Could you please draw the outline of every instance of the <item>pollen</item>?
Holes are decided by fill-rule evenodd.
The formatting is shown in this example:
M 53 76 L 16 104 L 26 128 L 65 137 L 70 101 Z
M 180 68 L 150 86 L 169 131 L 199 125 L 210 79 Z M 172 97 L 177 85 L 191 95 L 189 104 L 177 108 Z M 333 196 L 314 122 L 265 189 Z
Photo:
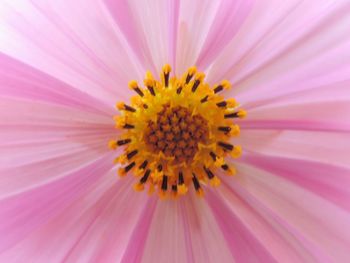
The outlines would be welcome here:
M 233 120 L 244 118 L 247 114 L 234 98 L 225 98 L 221 94 L 232 86 L 228 81 L 224 80 L 211 88 L 205 81 L 205 74 L 197 71 L 196 67 L 191 67 L 181 77 L 171 76 L 171 68 L 168 64 L 163 67 L 159 80 L 155 79 L 151 72 L 146 72 L 144 87 L 135 81 L 129 81 L 129 88 L 137 94 L 131 98 L 130 103 L 118 102 L 115 108 L 120 112 L 114 117 L 116 129 L 120 130 L 119 136 L 109 141 L 108 145 L 111 150 L 116 150 L 121 153 L 115 160 L 118 166 L 118 174 L 122 177 L 132 174 L 135 178 L 133 189 L 138 192 L 146 190 L 150 194 L 157 192 L 160 199 L 176 199 L 190 192 L 195 191 L 199 197 L 203 196 L 205 187 L 219 187 L 222 176 L 233 176 L 237 172 L 232 162 L 242 154 L 242 147 L 234 144 L 234 138 L 239 136 L 240 130 L 239 125 Z

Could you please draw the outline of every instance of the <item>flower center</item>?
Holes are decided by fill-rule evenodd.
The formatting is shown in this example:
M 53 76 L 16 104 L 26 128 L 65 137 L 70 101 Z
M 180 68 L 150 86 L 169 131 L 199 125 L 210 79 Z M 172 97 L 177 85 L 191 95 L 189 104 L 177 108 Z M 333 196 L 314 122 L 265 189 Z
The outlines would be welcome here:
M 173 164 L 179 164 L 183 162 L 190 164 L 198 150 L 198 143 L 205 143 L 208 139 L 209 131 L 207 121 L 199 114 L 192 115 L 192 112 L 187 108 L 181 106 L 171 107 L 168 103 L 162 107 L 164 108 L 157 114 L 157 119 L 155 122 L 151 120 L 149 122 L 145 132 L 145 141 L 149 151 L 158 154 L 162 152 L 166 157 L 174 157 Z
M 223 81 L 212 89 L 204 80 L 204 73 L 196 73 L 196 68 L 192 67 L 180 78 L 174 77 L 170 78 L 170 65 L 164 65 L 159 81 L 155 80 L 150 72 L 147 72 L 144 82 L 145 87 L 141 87 L 136 81 L 131 81 L 128 86 L 138 94 L 132 97 L 130 105 L 121 102 L 116 105 L 120 111 L 120 115 L 115 116 L 116 127 L 125 131 L 120 137 L 109 142 L 110 148 L 116 149 L 120 146 L 124 147 L 123 153 L 115 160 L 121 165 L 118 171 L 120 177 L 132 172 L 138 179 L 133 188 L 137 191 L 142 191 L 147 187 L 150 194 L 157 190 L 160 197 L 172 196 L 176 197 L 187 193 L 191 184 L 199 196 L 203 196 L 203 186 L 209 184 L 213 186 L 219 186 L 221 176 L 235 174 L 235 170 L 231 162 L 227 157 L 235 158 L 241 155 L 241 147 L 231 143 L 233 137 L 239 135 L 239 126 L 233 123 L 233 118 L 243 118 L 247 113 L 243 110 L 238 109 L 238 105 L 234 99 L 224 99 L 219 93 L 231 87 L 229 81 Z

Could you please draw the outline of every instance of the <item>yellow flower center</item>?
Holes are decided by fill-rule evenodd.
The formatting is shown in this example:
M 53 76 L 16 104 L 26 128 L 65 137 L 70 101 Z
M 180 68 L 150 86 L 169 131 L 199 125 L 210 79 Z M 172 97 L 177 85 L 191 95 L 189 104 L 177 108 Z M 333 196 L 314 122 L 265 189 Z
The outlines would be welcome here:
M 225 99 L 218 93 L 231 87 L 229 81 L 222 81 L 212 89 L 204 80 L 205 74 L 196 71 L 196 67 L 191 67 L 181 78 L 170 77 L 171 69 L 169 65 L 164 65 L 159 81 L 155 80 L 150 72 L 146 72 L 146 77 L 144 81 L 145 87 L 141 87 L 136 81 L 131 81 L 128 86 L 138 94 L 132 97 L 129 105 L 122 102 L 116 104 L 121 114 L 115 117 L 116 127 L 125 131 L 119 138 L 109 142 L 109 148 L 116 149 L 120 146 L 124 147 L 123 153 L 115 161 L 121 165 L 118 172 L 121 177 L 129 173 L 133 173 L 137 181 L 133 188 L 137 191 L 142 191 L 147 187 L 150 194 L 157 190 L 161 199 L 170 196 L 176 197 L 187 193 L 191 184 L 199 196 L 203 196 L 203 185 L 209 184 L 215 187 L 220 184 L 219 176 L 235 174 L 235 169 L 227 157 L 236 158 L 241 155 L 241 146 L 231 144 L 232 137 L 239 135 L 239 126 L 233 123 L 232 119 L 245 117 L 246 111 L 238 109 L 238 105 L 234 99 Z

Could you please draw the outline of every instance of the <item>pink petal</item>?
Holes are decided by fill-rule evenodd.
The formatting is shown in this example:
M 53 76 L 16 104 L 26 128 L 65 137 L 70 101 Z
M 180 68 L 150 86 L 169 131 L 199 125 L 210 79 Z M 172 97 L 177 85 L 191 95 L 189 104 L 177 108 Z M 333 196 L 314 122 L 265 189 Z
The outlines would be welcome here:
M 181 215 L 183 222 L 187 258 L 188 262 L 232 262 L 233 260 L 232 254 L 230 250 L 230 246 L 225 239 L 225 237 L 217 223 L 214 215 L 205 200 L 198 199 L 198 198 L 193 191 L 181 204 Z M 178 253 L 185 253 L 180 249 Z
M 64 261 L 73 262 L 82 262 L 92 260 L 96 262 L 111 262 L 120 261 L 123 255 L 137 220 L 142 216 L 141 211 L 148 201 L 143 199 L 141 195 L 135 195 L 130 189 L 131 178 L 119 181 L 115 175 L 115 171 L 112 171 L 97 182 L 91 190 L 75 201 L 66 209 L 62 211 L 59 215 L 5 253 L 0 256 L 0 260 L 16 259 L 22 261 L 27 258 L 35 258 L 37 262 L 60 262 Z M 133 205 L 125 205 L 126 200 Z M 49 238 L 50 242 L 46 242 Z M 40 247 L 39 251 L 36 247 Z
M 45 182 L 40 185 L 32 186 L 32 188 L 6 197 L 2 197 L 0 201 L 0 218 L 2 218 L 0 229 L 0 251 L 4 251 L 18 242 L 31 232 L 47 222 L 58 214 L 75 200 L 83 193 L 90 190 L 92 185 L 112 167 L 112 156 L 108 154 L 83 166 L 69 172 L 59 178 Z
M 248 129 L 244 129 L 238 138 L 234 138 L 232 142 L 243 146 L 245 152 L 253 152 L 270 156 L 289 158 L 298 159 L 302 159 L 306 161 L 310 161 L 321 162 L 338 166 L 342 166 L 350 168 L 349 152 L 350 146 L 350 134 L 343 132 L 328 132 L 306 131 L 290 130 Z
M 159 201 L 151 223 L 148 227 L 148 234 L 146 238 L 144 238 L 144 250 L 142 256 L 142 262 L 153 262 L 155 258 L 160 262 L 192 262 L 186 253 L 189 248 L 186 246 L 185 237 L 186 233 L 183 231 L 185 230 L 184 223 L 182 219 L 184 212 L 180 203 L 181 202 L 165 201 Z
M 324 260 L 327 262 L 345 262 L 349 261 L 348 246 L 350 242 L 350 232 L 345 230 L 349 228 L 349 213 L 333 203 L 320 196 L 313 193 L 306 189 L 287 180 L 281 176 L 279 171 L 267 172 L 251 166 L 237 164 L 238 173 L 235 180 L 224 180 L 234 190 L 237 184 L 262 205 L 271 212 L 274 218 L 278 218 L 291 229 L 298 235 L 297 239 L 302 240 L 307 246 L 306 248 L 312 250 L 314 255 L 325 255 L 324 259 L 328 257 L 331 260 Z M 309 172 L 305 168 L 304 173 Z
M 36 0 L 34 1 L 5 1 L 0 8 L 1 26 L 0 51 L 28 64 L 82 91 L 111 104 L 115 102 L 117 96 L 122 97 L 131 92 L 127 89 L 127 82 L 139 75 L 128 55 L 127 46 L 122 43 L 121 35 L 116 32 L 107 17 L 102 6 L 91 0 L 85 1 L 63 2 Z
M 252 9 L 255 1 L 253 0 L 237 0 L 239 1 L 221 0 L 211 25 L 200 53 L 197 59 L 196 64 L 199 68 L 206 69 L 212 62 L 235 36 L 240 29 L 243 23 L 248 15 Z
M 350 20 L 349 11 L 350 7 L 347 1 L 339 1 L 332 3 L 328 1 L 310 1 L 304 2 L 289 0 L 284 2 L 269 0 L 269 3 L 257 2 L 251 14 L 237 36 L 221 54 L 211 69 L 209 76 L 210 81 L 216 82 L 223 78 L 229 78 L 234 85 L 236 93 L 241 93 L 242 101 L 273 97 L 281 94 L 300 90 L 295 84 L 301 85 L 305 81 L 317 79 L 321 80 L 347 67 L 347 57 L 349 53 L 349 30 Z
M 264 244 L 260 243 L 255 236 L 253 232 L 249 231 L 244 225 L 238 218 L 237 215 L 233 214 L 228 208 L 224 200 L 219 198 L 217 193 L 214 193 L 210 190 L 208 190 L 206 199 L 212 211 L 221 230 L 224 235 L 229 246 L 235 262 L 277 262 L 271 254 L 267 250 Z
M 347 186 L 350 184 L 350 169 L 343 168 L 319 162 L 308 161 L 300 159 L 284 158 L 272 156 L 267 156 L 256 154 L 247 154 L 243 161 L 249 164 L 269 172 L 274 173 L 308 190 L 317 194 L 343 208 L 350 211 L 350 192 Z
M 259 241 L 270 254 L 279 262 L 330 262 L 329 257 L 313 244 L 306 239 L 303 235 L 294 228 L 286 221 L 281 218 L 243 188 L 236 182 L 230 178 L 223 178 L 225 183 L 218 193 L 226 201 L 227 209 L 237 217 L 242 225 L 253 234 L 257 241 Z M 229 181 L 229 187 L 225 184 Z
M 345 113 L 350 112 L 350 103 L 346 100 L 342 100 L 338 101 L 314 102 L 316 103 L 310 102 L 281 105 L 272 106 L 268 106 L 251 110 L 249 113 L 249 119 L 240 122 L 243 128 L 256 129 L 295 129 L 304 130 L 327 131 L 348 131 L 350 128 L 350 115 Z
M 154 213 L 156 207 L 157 201 L 156 197 L 148 198 L 147 203 L 144 207 L 136 225 L 133 226 L 133 232 L 131 237 L 128 242 L 122 258 L 121 262 L 125 263 L 132 262 L 142 262 L 143 258 L 143 253 L 145 245 L 145 241 L 146 241 L 151 223 L 153 221 Z
M 49 103 L 54 103 L 87 111 L 91 111 L 109 116 L 114 113 L 113 109 L 108 105 L 104 104 L 82 92 L 50 76 L 12 58 L 4 54 L 0 54 L 0 80 L 1 84 L 0 91 L 0 95 L 43 101 Z
M 98 158 L 102 155 L 109 151 L 107 144 L 108 139 L 114 138 L 115 134 L 110 118 L 102 115 L 58 105 L 39 102 L 8 98 L 1 98 L 0 103 L 0 108 L 7 110 L 5 111 L 0 111 L 0 135 L 2 139 L 1 143 L 0 152 L 2 157 L 0 163 L 1 166 L 0 187 L 1 196 L 27 188 L 46 180 L 53 178 L 77 168 L 85 163 Z

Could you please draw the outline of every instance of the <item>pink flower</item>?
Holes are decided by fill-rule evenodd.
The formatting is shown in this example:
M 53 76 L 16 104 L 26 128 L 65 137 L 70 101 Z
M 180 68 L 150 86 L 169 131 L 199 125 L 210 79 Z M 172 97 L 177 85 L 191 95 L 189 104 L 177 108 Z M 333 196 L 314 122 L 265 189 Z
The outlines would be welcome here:
M 350 1 L 248 0 L 188 1 L 154 0 L 150 1 L 86 0 L 67 1 L 43 0 L 3 0 L 0 4 L 0 227 L 0 262 L 248 262 L 350 262 L 350 228 Z M 242 134 L 233 141 L 243 147 L 243 157 L 233 161 L 238 173 L 233 177 L 220 176 L 221 186 L 215 189 L 205 186 L 205 198 L 197 198 L 192 189 L 187 196 L 172 201 L 134 192 L 130 187 L 136 182 L 131 174 L 122 179 L 115 175 L 118 167 L 112 162 L 117 155 L 106 146 L 109 139 L 116 135 L 113 119 L 116 101 L 127 101 L 135 93 L 127 88 L 129 80 L 143 81 L 144 72 L 150 70 L 157 76 L 165 63 L 171 64 L 174 75 L 180 75 L 193 65 L 206 74 L 206 80 L 211 86 L 227 78 L 232 84 L 232 89 L 225 92 L 225 97 L 234 96 L 248 112 L 248 118 L 239 122 Z

